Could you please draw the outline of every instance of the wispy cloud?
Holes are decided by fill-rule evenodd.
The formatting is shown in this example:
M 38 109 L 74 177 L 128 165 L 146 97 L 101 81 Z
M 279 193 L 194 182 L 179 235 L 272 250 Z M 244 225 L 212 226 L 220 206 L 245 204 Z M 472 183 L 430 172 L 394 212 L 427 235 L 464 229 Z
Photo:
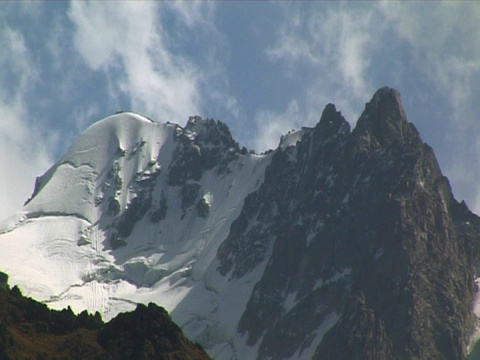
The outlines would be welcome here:
M 162 26 L 157 16 L 159 4 L 154 2 L 117 2 L 114 6 L 107 2 L 72 2 L 70 17 L 76 26 L 75 45 L 82 56 L 93 70 L 116 71 L 114 91 L 120 91 L 128 96 L 131 100 L 133 108 L 142 110 L 150 114 L 160 115 L 166 120 L 173 120 L 183 116 L 187 113 L 196 113 L 198 108 L 197 86 L 198 76 L 193 65 L 181 57 L 175 57 L 168 51 Z
M 275 134 L 284 134 L 294 124 L 297 129 L 301 125 L 313 126 L 318 120 L 324 106 L 330 102 L 335 103 L 349 121 L 355 122 L 364 103 L 374 90 L 374 85 L 369 76 L 369 70 L 372 64 L 370 51 L 375 44 L 377 35 L 373 30 L 373 20 L 378 9 L 374 7 L 357 7 L 353 8 L 334 3 L 311 4 L 307 7 L 288 4 L 280 4 L 288 15 L 278 28 L 275 40 L 265 52 L 270 61 L 283 63 L 291 79 L 295 79 L 298 74 L 309 72 L 302 94 L 296 94 L 291 103 L 300 104 L 290 121 L 285 120 L 292 115 L 292 106 L 288 107 L 285 114 L 276 114 L 267 110 L 261 111 L 257 114 L 258 134 L 257 144 L 266 144 L 266 137 L 272 135 L 271 129 L 275 129 Z M 266 125 L 267 115 L 269 120 L 277 125 Z
M 480 13 L 480 8 L 474 3 L 466 3 L 442 2 L 433 6 L 421 3 L 409 4 L 385 2 L 381 5 L 383 13 L 396 32 L 397 36 L 410 44 L 412 53 L 418 68 L 426 75 L 429 80 L 449 95 L 448 99 L 455 110 L 462 110 L 469 103 L 473 94 L 472 89 L 480 72 L 480 24 L 478 20 Z
M 0 210 L 0 220 L 14 213 L 20 209 L 23 203 L 33 191 L 33 178 L 44 171 L 51 162 L 48 152 L 46 148 L 47 144 L 39 134 L 41 130 L 35 122 L 35 114 L 29 114 L 27 110 L 26 96 L 30 88 L 37 80 L 38 76 L 30 58 L 30 54 L 25 44 L 22 34 L 5 25 L 0 32 L 0 45 L 2 49 L 0 56 L 0 67 L 9 69 L 9 78 L 0 77 L 0 166 L 2 173 L 0 180 L 0 193 L 2 197 L 2 206 Z
M 340 89 L 354 99 L 363 98 L 372 86 L 368 77 L 368 69 L 371 64 L 370 51 L 376 40 L 376 34 L 373 30 L 373 20 L 377 9 L 373 7 L 352 8 L 337 4 L 326 6 L 311 6 L 305 12 L 305 8 L 290 7 L 286 10 L 295 14 L 289 21 L 281 25 L 274 45 L 266 51 L 272 61 L 284 61 L 288 67 L 295 68 L 299 71 L 307 64 L 312 72 L 312 76 L 318 80 L 313 83 L 314 87 L 322 87 L 330 92 Z
M 271 149 L 275 149 L 279 144 L 282 135 L 283 135 L 289 130 L 298 130 L 303 124 L 302 114 L 299 110 L 299 107 L 295 99 L 289 103 L 285 112 L 283 113 L 278 113 L 268 110 L 259 112 L 256 119 L 258 124 L 258 135 L 253 144 L 257 151 L 265 151 Z
M 107 72 L 111 80 L 111 97 L 124 95 L 130 100 L 132 108 L 138 111 L 147 113 L 160 121 L 169 121 L 181 122 L 191 114 L 200 114 L 205 101 L 201 95 L 206 93 L 203 88 L 216 76 L 211 63 L 215 60 L 215 55 L 200 68 L 197 63 L 195 54 L 185 54 L 181 42 L 191 36 L 198 36 L 208 34 L 215 36 L 212 18 L 214 11 L 213 4 L 197 2 L 188 6 L 184 3 L 130 2 L 119 2 L 114 4 L 107 2 L 73 2 L 69 14 L 76 28 L 74 40 L 77 49 L 92 70 Z M 197 59 L 204 59 L 209 54 L 199 53 Z

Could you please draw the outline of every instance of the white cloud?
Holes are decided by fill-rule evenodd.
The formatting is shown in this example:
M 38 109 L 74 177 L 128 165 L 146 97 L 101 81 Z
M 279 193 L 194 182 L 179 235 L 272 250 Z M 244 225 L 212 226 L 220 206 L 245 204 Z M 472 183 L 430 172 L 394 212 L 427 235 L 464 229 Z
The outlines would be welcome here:
M 303 71 L 306 65 L 312 66 L 307 70 L 312 73 L 309 93 L 344 95 L 350 103 L 365 102 L 373 93 L 379 81 L 374 79 L 378 74 L 377 69 L 385 63 L 389 63 L 391 73 L 383 80 L 396 83 L 402 77 L 408 77 L 413 70 L 423 73 L 435 86 L 437 91 L 445 91 L 455 110 L 463 109 L 467 103 L 471 103 L 472 86 L 480 69 L 480 8 L 473 3 L 461 4 L 450 2 L 443 2 L 438 4 L 418 3 L 406 3 L 385 1 L 381 3 L 326 3 L 309 6 L 284 6 L 285 11 L 289 13 L 288 20 L 280 25 L 274 44 L 266 51 L 272 61 L 282 61 L 293 71 Z M 392 57 L 402 55 L 395 50 L 405 49 L 404 41 L 409 46 L 408 50 L 414 57 L 412 64 L 415 68 L 407 68 Z M 353 121 L 358 114 L 350 114 L 348 108 L 357 108 L 347 104 L 348 121 Z M 339 98 L 330 100 L 338 103 Z
M 276 39 L 266 51 L 269 60 L 285 64 L 291 77 L 295 78 L 298 73 L 309 71 L 303 94 L 297 94 L 295 100 L 303 106 L 298 111 L 296 125 L 314 126 L 318 121 L 323 109 L 327 103 L 334 103 L 349 122 L 354 123 L 360 114 L 364 104 L 375 90 L 369 74 L 371 67 L 371 52 L 378 35 L 373 30 L 374 26 L 378 27 L 382 24 L 373 21 L 379 10 L 374 6 L 354 7 L 336 3 L 320 3 L 306 7 L 293 5 L 281 5 L 288 15 L 277 31 Z M 284 133 L 289 129 L 290 123 L 280 122 L 269 126 L 276 129 L 276 133 Z M 265 141 L 263 133 L 259 131 L 258 143 Z M 257 118 L 266 118 L 261 113 Z M 283 118 L 282 114 L 276 118 Z
M 295 12 L 288 22 L 281 25 L 274 45 L 266 50 L 271 59 L 284 61 L 291 67 L 301 67 L 306 63 L 313 67 L 316 71 L 315 77 L 321 78 L 325 87 L 348 87 L 354 96 L 364 96 L 365 92 L 369 87 L 367 72 L 370 65 L 369 52 L 376 35 L 372 30 L 372 23 L 373 15 L 377 10 L 373 7 L 354 8 L 333 4 L 334 5 L 313 7 L 307 12 L 300 12 L 296 7 L 288 8 L 288 12 Z
M 354 123 L 358 117 L 367 98 L 373 94 L 374 87 L 368 75 L 371 64 L 370 53 L 377 36 L 372 30 L 374 16 L 379 10 L 375 7 L 352 7 L 334 3 L 312 4 L 308 8 L 281 4 L 287 14 L 288 21 L 282 22 L 277 31 L 276 38 L 272 45 L 265 51 L 271 61 L 284 63 L 291 78 L 295 78 L 298 74 L 306 71 L 310 73 L 304 86 L 304 93 L 296 95 L 283 115 L 268 110 L 260 111 L 256 117 L 258 128 L 258 138 L 254 141 L 260 149 L 265 149 L 261 144 L 277 145 L 280 135 L 284 134 L 293 127 L 314 126 L 318 121 L 323 109 L 327 103 L 335 103 L 338 108 L 350 122 Z M 269 141 L 266 136 L 275 137 Z M 267 125 L 267 121 L 275 122 Z M 300 109 L 297 104 L 302 104 Z
M 184 1 L 173 1 L 171 2 L 167 2 L 166 4 L 176 15 L 180 17 L 181 21 L 188 27 L 192 29 L 200 27 L 213 27 L 213 23 L 211 20 L 214 16 L 215 11 L 215 7 L 213 2 L 192 1 L 188 2 Z
M 439 90 L 448 93 L 452 108 L 459 111 L 471 100 L 472 92 L 471 93 L 472 83 L 479 74 L 480 66 L 480 24 L 477 20 L 480 16 L 480 8 L 474 3 L 468 3 L 442 2 L 434 5 L 421 3 L 409 4 L 394 2 L 383 2 L 382 7 L 383 13 L 400 38 L 404 39 L 410 44 L 418 69 L 422 72 L 437 86 Z
M 270 111 L 262 111 L 257 114 L 256 119 L 258 132 L 253 144 L 256 150 L 262 152 L 271 149 L 275 149 L 279 144 L 282 135 L 286 134 L 287 131 L 292 130 L 298 130 L 303 125 L 302 121 L 303 119 L 298 106 L 297 102 L 294 100 L 289 103 L 285 112 L 280 114 Z
M 72 2 L 69 15 L 76 28 L 74 40 L 76 47 L 91 69 L 105 71 L 111 80 L 111 97 L 117 97 L 124 93 L 130 100 L 133 110 L 144 113 L 160 121 L 182 122 L 193 114 L 200 114 L 206 98 L 220 97 L 231 110 L 235 110 L 235 101 L 222 90 L 209 89 L 208 84 L 211 79 L 219 76 L 220 66 L 216 66 L 215 51 L 201 69 L 195 62 L 196 57 L 208 58 L 209 54 L 182 54 L 180 50 L 182 37 L 211 36 L 209 40 L 216 35 L 212 19 L 215 10 L 212 4 L 203 2 L 187 3 L 178 2 L 162 4 L 154 2 Z M 175 28 L 169 28 L 168 22 L 174 22 Z M 212 41 L 206 51 L 210 50 L 214 43 Z
M 7 79 L 1 78 L 0 97 L 0 168 L 2 172 L 0 179 L 0 196 L 2 203 L 0 210 L 0 220 L 3 219 L 21 209 L 22 205 L 32 193 L 35 177 L 44 172 L 51 163 L 51 159 L 49 155 L 43 137 L 38 135 L 41 131 L 35 123 L 35 114 L 28 114 L 25 97 L 28 90 L 37 79 L 36 71 L 31 62 L 28 50 L 25 45 L 23 35 L 5 25 L 0 33 L 0 45 L 3 50 L 0 56 L 0 67 L 4 68 L 8 67 L 15 78 L 15 83 L 7 83 Z M 53 133 L 50 141 L 54 141 Z
M 197 87 L 199 74 L 191 64 L 183 58 L 174 56 L 168 51 L 158 13 L 158 2 L 72 2 L 69 16 L 76 25 L 75 45 L 82 56 L 93 70 L 122 70 L 117 75 L 119 79 L 114 79 L 114 91 L 120 90 L 131 99 L 132 107 L 153 116 L 160 116 L 162 120 L 177 120 L 189 114 L 197 112 L 198 106 Z
M 272 60 L 286 60 L 292 66 L 296 66 L 296 62 L 305 62 L 317 65 L 319 62 L 315 53 L 315 47 L 311 45 L 310 33 L 305 37 L 301 35 L 303 29 L 306 25 L 305 21 L 299 13 L 290 15 L 289 22 L 284 23 L 279 27 L 276 41 L 274 45 L 265 50 Z
M 1 30 L 0 37 L 0 44 L 2 47 L 2 51 L 0 54 L 0 60 L 4 66 L 8 66 L 12 73 L 18 76 L 17 84 L 12 84 L 11 88 L 15 88 L 15 85 L 19 89 L 24 90 L 27 85 L 35 77 L 34 70 L 29 63 L 29 55 L 22 34 L 5 25 Z M 2 89 L 5 90 L 6 86 Z

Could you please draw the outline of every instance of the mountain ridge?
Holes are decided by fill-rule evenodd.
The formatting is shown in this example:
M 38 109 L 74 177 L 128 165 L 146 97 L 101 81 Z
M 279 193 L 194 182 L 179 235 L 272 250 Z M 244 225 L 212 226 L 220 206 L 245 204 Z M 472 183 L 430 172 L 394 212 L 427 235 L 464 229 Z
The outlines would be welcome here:
M 52 306 L 101 311 L 109 317 L 132 308 L 135 303 L 161 302 L 190 338 L 200 342 L 215 359 L 239 358 L 333 358 L 340 353 L 346 358 L 427 358 L 464 358 L 479 315 L 471 311 L 476 297 L 475 275 L 479 266 L 480 219 L 454 198 L 447 178 L 443 176 L 432 149 L 424 143 L 414 125 L 407 120 L 398 91 L 385 87 L 378 90 L 366 106 L 353 130 L 333 104 L 327 104 L 317 125 L 284 136 L 275 150 L 259 155 L 240 147 L 224 123 L 192 116 L 185 127 L 169 123 L 159 124 L 129 113 L 109 117 L 86 130 L 58 164 L 54 165 L 39 181 L 38 189 L 17 221 L 1 226 L 0 263 L 15 281 Z M 25 263 L 26 258 L 36 258 L 36 264 Z

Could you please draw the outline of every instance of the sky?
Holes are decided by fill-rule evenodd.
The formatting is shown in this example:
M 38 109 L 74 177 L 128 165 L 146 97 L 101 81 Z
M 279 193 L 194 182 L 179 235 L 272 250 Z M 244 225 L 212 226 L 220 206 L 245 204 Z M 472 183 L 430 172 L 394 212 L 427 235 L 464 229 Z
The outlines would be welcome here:
M 168 2 L 89 1 L 67 2 L 14 1 L 0 3 L 0 220 L 18 211 L 33 192 L 35 179 L 59 160 L 78 135 L 94 122 L 121 110 L 130 110 L 147 116 L 158 122 L 170 121 L 185 126 L 189 116 L 196 115 L 225 122 L 240 145 L 259 152 L 276 147 L 282 134 L 302 126 L 315 126 L 326 103 L 334 103 L 353 128 L 365 105 L 378 88 L 387 85 L 400 91 L 408 120 L 415 124 L 425 142 L 433 147 L 443 172 L 449 178 L 456 198 L 465 201 L 476 214 L 480 212 L 480 3 L 472 1 L 454 2 L 335 1 L 317 2 L 266 2 L 254 1 L 196 2 L 190 1 Z

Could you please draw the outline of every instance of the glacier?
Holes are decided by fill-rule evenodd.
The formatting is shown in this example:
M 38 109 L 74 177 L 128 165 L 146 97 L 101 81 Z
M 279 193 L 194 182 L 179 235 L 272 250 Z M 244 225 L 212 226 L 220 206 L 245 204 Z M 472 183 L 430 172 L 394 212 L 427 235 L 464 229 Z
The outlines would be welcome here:
M 19 286 L 26 295 L 47 303 L 51 308 L 60 309 L 70 306 L 75 312 L 98 310 L 107 321 L 122 312 L 134 309 L 137 303 L 155 302 L 165 308 L 190 337 L 202 343 L 215 358 L 229 358 L 242 347 L 245 354 L 237 354 L 241 359 L 250 351 L 241 338 L 235 339 L 236 327 L 253 288 L 262 271 L 262 267 L 240 279 L 229 281 L 218 273 L 216 255 L 219 245 L 227 236 L 232 222 L 239 214 L 246 196 L 257 188 L 271 159 L 270 155 L 242 154 L 228 165 L 229 169 L 219 176 L 215 168 L 204 172 L 199 182 L 187 180 L 186 185 L 195 183 L 208 210 L 208 216 L 200 216 L 194 206 L 186 207 L 180 200 L 181 187 L 168 185 L 167 170 L 178 144 L 175 140 L 179 135 L 192 142 L 202 129 L 201 120 L 194 118 L 189 119 L 190 130 L 171 123 L 157 123 L 134 113 L 121 113 L 109 117 L 90 126 L 71 147 L 62 159 L 38 179 L 35 193 L 22 210 L 0 225 L 0 269 L 10 275 L 10 284 Z M 112 246 L 112 240 L 118 236 L 113 229 L 121 213 L 133 206 L 145 190 L 143 184 L 151 180 L 150 196 L 153 209 L 163 200 L 169 205 L 160 222 L 153 222 L 146 216 L 141 216 L 133 226 L 126 226 L 125 237 L 119 247 Z

